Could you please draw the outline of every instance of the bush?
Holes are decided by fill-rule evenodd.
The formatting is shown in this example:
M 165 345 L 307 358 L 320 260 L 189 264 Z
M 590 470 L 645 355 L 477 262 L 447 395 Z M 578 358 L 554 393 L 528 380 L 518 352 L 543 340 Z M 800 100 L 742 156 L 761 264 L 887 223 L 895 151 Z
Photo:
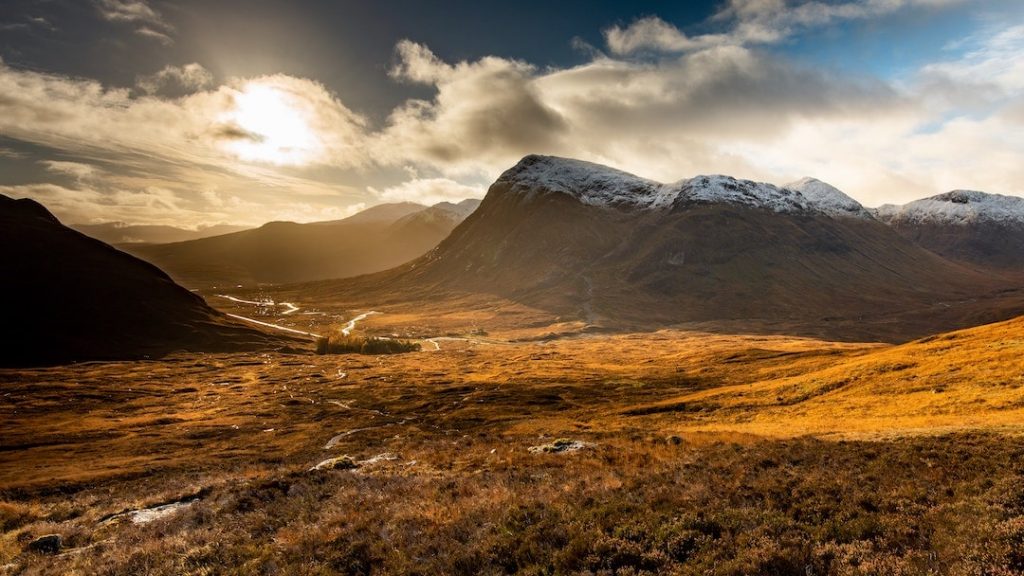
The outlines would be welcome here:
M 421 347 L 420 343 L 398 339 L 336 334 L 318 338 L 316 354 L 344 354 L 348 353 L 371 354 L 392 354 L 419 351 Z

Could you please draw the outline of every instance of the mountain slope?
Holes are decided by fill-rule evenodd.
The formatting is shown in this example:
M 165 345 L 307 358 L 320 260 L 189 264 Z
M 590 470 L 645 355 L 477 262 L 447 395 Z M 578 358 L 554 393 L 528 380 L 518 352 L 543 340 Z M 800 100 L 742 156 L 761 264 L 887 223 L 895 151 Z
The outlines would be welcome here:
M 383 270 L 414 259 L 434 247 L 464 218 L 457 210 L 440 207 L 425 208 L 416 204 L 405 203 L 377 206 L 344 220 L 303 224 L 288 222 L 271 222 L 257 229 L 183 243 L 143 246 L 125 246 L 126 250 L 159 266 L 180 282 L 189 287 L 204 287 L 284 283 L 353 276 Z M 434 221 L 426 221 L 433 215 Z
M 901 235 L 945 257 L 977 265 L 1024 272 L 1024 198 L 973 191 L 958 190 L 912 202 L 902 206 L 884 205 L 874 211 L 876 217 L 892 226 Z
M 1024 349 L 1024 316 L 1006 321 L 935 335 L 896 346 L 887 346 L 830 360 L 817 358 L 813 370 L 802 370 L 796 367 L 734 386 L 725 386 L 688 394 L 636 409 L 641 413 L 671 415 L 684 405 L 692 412 L 704 407 L 706 412 L 725 416 L 712 426 L 720 428 L 742 428 L 761 434 L 782 434 L 884 432 L 890 434 L 902 429 L 914 431 L 972 427 L 994 429 L 1019 426 L 1024 398 L 1020 362 Z M 834 423 L 844 422 L 840 432 Z
M 494 182 L 480 207 L 437 248 L 415 262 L 383 274 L 317 287 L 325 293 L 373 294 L 376 286 L 388 286 L 381 299 L 437 299 L 448 293 L 488 293 L 592 324 L 615 326 L 657 326 L 680 322 L 735 320 L 821 322 L 877 317 L 943 305 L 1003 287 L 999 282 L 920 248 L 865 212 L 845 210 L 836 216 L 834 197 L 806 196 L 800 191 L 720 176 L 703 176 L 664 185 L 587 162 L 529 155 Z
M 862 218 L 869 218 L 872 214 L 858 202 L 833 186 L 814 178 L 806 177 L 795 182 L 786 185 L 785 188 L 800 192 L 809 202 L 818 206 L 821 211 L 832 216 L 844 216 Z
M 66 227 L 39 204 L 28 199 L 14 200 L 0 195 L 0 243 L 5 247 L 0 258 L 0 270 L 3 274 L 2 295 L 9 308 L 5 319 L 6 339 L 0 355 L 1 365 L 28 365 L 104 359 L 126 359 L 161 355 L 173 350 L 216 351 L 268 349 L 293 342 L 240 325 L 209 307 L 201 298 L 180 287 L 156 267 Z

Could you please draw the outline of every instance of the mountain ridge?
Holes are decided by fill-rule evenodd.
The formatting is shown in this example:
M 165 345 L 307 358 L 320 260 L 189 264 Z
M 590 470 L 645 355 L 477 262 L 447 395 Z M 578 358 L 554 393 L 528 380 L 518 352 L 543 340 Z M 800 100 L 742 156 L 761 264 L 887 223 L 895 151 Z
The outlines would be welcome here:
M 6 247 L 0 256 L 0 267 L 5 279 L 0 290 L 3 300 L 13 304 L 4 321 L 10 336 L 0 350 L 0 365 L 46 365 L 88 360 L 132 359 L 161 356 L 176 350 L 199 351 L 269 350 L 297 343 L 294 339 L 270 334 L 235 321 L 208 306 L 202 298 L 177 285 L 157 267 L 61 224 L 43 205 L 29 199 L 15 200 L 0 194 L 0 242 Z
M 439 207 L 426 207 L 413 203 L 380 204 L 342 220 L 309 223 L 269 222 L 258 228 L 225 235 L 184 242 L 158 245 L 123 246 L 125 250 L 157 265 L 182 284 L 194 288 L 209 288 L 226 286 L 287 283 L 346 277 L 379 271 L 410 261 L 436 246 L 464 216 L 437 219 L 430 223 L 417 221 L 417 214 L 441 215 L 455 212 Z
M 871 216 L 860 204 L 833 187 L 815 179 L 806 178 L 793 184 L 808 191 L 807 195 L 797 188 L 741 179 L 725 175 L 700 175 L 668 183 L 661 183 L 602 165 L 584 161 L 553 156 L 529 155 L 501 175 L 496 182 L 505 184 L 511 193 L 527 197 L 540 191 L 566 194 L 585 204 L 598 207 L 656 210 L 688 205 L 725 203 L 784 213 L 812 212 L 834 217 L 846 216 L 866 218 Z
M 779 187 L 758 188 L 786 201 L 781 210 L 746 200 L 749 187 L 727 188 L 725 196 L 695 195 L 683 187 L 670 198 L 658 195 L 660 185 L 603 166 L 588 175 L 589 163 L 569 161 L 570 170 L 553 170 L 549 157 L 528 156 L 493 182 L 479 208 L 432 251 L 410 263 L 379 274 L 322 283 L 310 290 L 376 307 L 380 302 L 436 301 L 468 294 L 488 294 L 597 327 L 649 329 L 689 322 L 754 321 L 823 326 L 829 337 L 908 338 L 961 325 L 984 310 L 953 307 L 942 303 L 976 301 L 979 295 L 1011 288 L 1005 281 L 922 248 L 871 216 L 846 217 L 806 208 L 808 202 L 799 191 L 778 195 Z M 985 319 L 995 321 L 1016 310 L 1013 302 Z M 909 314 L 917 316 L 894 328 L 885 318 Z M 876 326 L 848 327 L 870 317 Z

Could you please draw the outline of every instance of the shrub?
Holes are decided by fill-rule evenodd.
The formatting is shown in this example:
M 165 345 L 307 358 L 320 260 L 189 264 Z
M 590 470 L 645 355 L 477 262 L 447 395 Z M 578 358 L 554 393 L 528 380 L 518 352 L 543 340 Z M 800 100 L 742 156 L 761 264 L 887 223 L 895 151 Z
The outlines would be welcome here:
M 409 340 L 375 337 L 345 335 L 340 333 L 318 338 L 316 350 L 317 354 L 344 354 L 348 353 L 371 354 L 392 354 L 418 351 L 422 348 L 420 344 Z

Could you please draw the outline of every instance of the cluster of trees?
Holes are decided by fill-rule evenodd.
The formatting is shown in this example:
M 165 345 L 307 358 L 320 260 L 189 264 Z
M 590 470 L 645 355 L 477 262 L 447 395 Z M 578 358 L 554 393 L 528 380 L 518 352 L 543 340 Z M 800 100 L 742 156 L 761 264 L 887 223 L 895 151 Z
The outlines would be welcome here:
M 418 351 L 422 348 L 420 344 L 409 340 L 375 337 L 335 334 L 318 339 L 316 350 L 317 354 L 343 354 L 348 353 L 371 354 L 392 354 Z

